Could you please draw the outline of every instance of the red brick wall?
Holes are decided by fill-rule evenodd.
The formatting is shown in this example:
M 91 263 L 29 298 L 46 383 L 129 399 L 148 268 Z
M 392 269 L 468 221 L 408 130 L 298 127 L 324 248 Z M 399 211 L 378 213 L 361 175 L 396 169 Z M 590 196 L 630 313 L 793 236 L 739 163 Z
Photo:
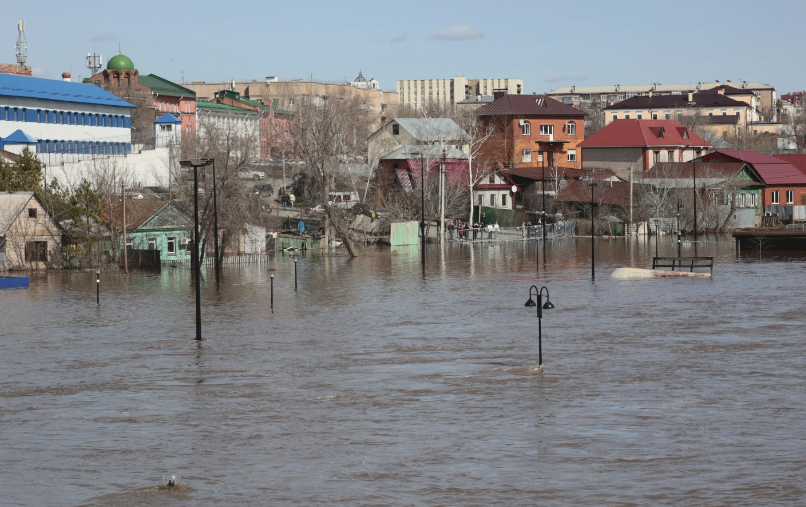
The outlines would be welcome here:
M 0 74 L 8 74 L 24 76 L 32 76 L 32 68 L 30 67 L 12 64 L 0 64 Z
M 584 118 L 555 117 L 551 118 L 532 116 L 519 117 L 495 118 L 487 121 L 496 127 L 496 132 L 482 148 L 480 157 L 484 161 L 497 163 L 501 166 L 507 166 L 510 162 L 516 167 L 532 167 L 539 166 L 538 155 L 540 148 L 539 141 L 547 141 L 551 138 L 547 135 L 540 135 L 541 125 L 549 125 L 553 126 L 554 141 L 569 141 L 561 145 L 553 145 L 555 149 L 554 159 L 557 166 L 582 168 L 581 150 L 576 145 L 584 139 Z M 526 148 L 532 150 L 532 162 L 522 162 L 523 152 Z M 522 135 L 521 120 L 528 121 L 530 125 L 530 135 Z M 568 161 L 568 149 L 576 149 L 576 161 Z M 567 126 L 569 122 L 574 122 L 576 129 L 575 135 L 569 135 Z M 548 157 L 544 160 L 548 163 Z
M 773 205 L 772 196 L 772 191 L 779 191 L 779 201 L 776 205 L 791 205 L 806 205 L 806 186 L 784 185 L 780 186 L 770 186 L 763 190 L 762 207 L 765 206 Z M 787 204 L 786 193 L 788 190 L 794 191 L 794 202 Z

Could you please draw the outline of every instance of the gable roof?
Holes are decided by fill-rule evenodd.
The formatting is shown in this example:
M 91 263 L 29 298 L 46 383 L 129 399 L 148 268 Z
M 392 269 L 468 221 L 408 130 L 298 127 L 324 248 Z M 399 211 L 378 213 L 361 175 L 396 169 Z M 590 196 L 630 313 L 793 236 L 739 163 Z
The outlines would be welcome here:
M 0 159 L 1 159 L 14 163 L 18 163 L 20 160 L 20 156 L 14 153 L 1 149 L 0 150 Z
M 132 231 L 140 227 L 163 207 L 165 206 L 166 201 L 154 199 L 126 199 L 126 227 L 127 231 Z M 101 218 L 106 224 L 111 226 L 113 221 L 116 228 L 120 228 L 120 226 L 123 222 L 123 207 L 122 202 L 118 199 L 112 206 L 111 211 L 107 204 L 101 214 Z
M 34 196 L 34 192 L 0 192 L 0 236 L 4 236 L 8 230 L 28 203 Z
M 644 173 L 643 179 L 691 179 L 696 165 L 691 162 L 659 162 Z M 742 162 L 734 162 L 708 162 L 696 164 L 697 180 L 709 176 L 723 179 L 735 177 L 746 164 Z
M 742 161 L 750 164 L 763 180 L 768 185 L 806 184 L 806 175 L 796 167 L 785 160 L 763 154 L 755 151 L 733 150 L 720 150 L 702 157 L 703 162 L 721 161 L 725 158 Z
M 679 123 L 673 120 L 658 120 L 620 119 L 612 122 L 588 138 L 576 145 L 581 148 L 607 147 L 711 147 L 711 144 Z
M 514 95 L 508 94 L 478 109 L 476 113 L 479 116 L 540 116 L 585 117 L 586 113 L 571 106 L 563 103 L 545 95 Z
M 396 122 L 418 141 L 429 142 L 440 141 L 463 140 L 467 139 L 468 135 L 452 118 L 396 118 L 390 121 Z
M 701 108 L 710 107 L 750 107 L 747 103 L 735 100 L 723 95 L 715 93 L 714 94 L 701 92 L 692 94 L 693 104 L 689 103 L 687 95 L 669 95 L 635 96 L 608 106 L 605 109 L 607 110 L 620 109 L 651 109 L 697 107 Z
M 93 84 L 74 83 L 65 81 L 4 74 L 0 74 L 0 96 L 29 98 L 64 102 L 135 108 L 135 106 Z
M 806 174 L 806 154 L 776 154 L 778 155 L 773 155 L 774 157 L 789 163 L 791 164 L 805 174 Z
M 703 90 L 698 93 L 705 94 L 719 94 L 721 89 L 723 95 L 749 95 L 753 94 L 752 90 L 746 88 L 744 89 L 737 88 L 726 84 Z
M 181 124 L 182 121 L 169 113 L 165 113 L 165 114 L 158 118 L 152 123 L 159 124 Z
M 153 91 L 163 95 L 178 96 L 196 97 L 196 92 L 168 80 L 160 77 L 154 74 L 144 75 L 138 76 L 138 83 L 148 86 Z
M 18 129 L 7 137 L 0 139 L 2 143 L 21 144 L 33 144 L 37 143 L 37 140 L 21 130 Z

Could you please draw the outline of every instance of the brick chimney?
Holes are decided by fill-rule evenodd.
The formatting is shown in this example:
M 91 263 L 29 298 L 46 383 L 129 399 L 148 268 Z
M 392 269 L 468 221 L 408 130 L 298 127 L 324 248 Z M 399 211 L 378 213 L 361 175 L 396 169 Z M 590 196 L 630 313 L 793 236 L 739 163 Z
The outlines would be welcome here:
M 72 81 L 71 80 L 71 73 L 67 72 L 63 72 L 65 73 L 62 73 L 62 80 L 68 82 Z
M 718 94 L 723 95 L 725 94 L 725 90 L 724 88 L 720 88 L 718 91 Z
M 497 100 L 507 95 L 507 91 L 505 90 L 494 90 L 493 95 L 494 100 Z

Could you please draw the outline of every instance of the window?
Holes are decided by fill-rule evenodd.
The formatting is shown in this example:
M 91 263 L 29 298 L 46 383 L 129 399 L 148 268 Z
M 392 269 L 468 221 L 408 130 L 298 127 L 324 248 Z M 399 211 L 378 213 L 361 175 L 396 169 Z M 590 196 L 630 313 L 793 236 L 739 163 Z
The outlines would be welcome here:
M 624 115 L 624 119 L 630 119 L 630 112 L 625 112 Z
M 484 206 L 484 195 L 482 194 L 478 194 L 478 197 L 477 202 L 480 207 Z
M 674 151 L 670 150 L 667 153 L 668 159 L 666 159 L 670 162 L 674 162 Z
M 757 204 L 757 197 L 756 193 L 752 193 L 748 194 L 748 198 L 749 196 L 748 206 L 756 208 Z
M 22 110 L 22 116 L 21 121 L 25 122 L 27 120 L 26 115 L 27 117 L 27 110 L 28 109 L 24 108 Z
M 576 160 L 576 150 L 574 149 L 569 149 L 567 153 L 567 160 L 570 162 L 575 162 Z
M 31 242 L 26 242 L 25 249 L 25 262 L 47 262 L 48 258 L 48 241 L 33 241 Z
M 156 242 L 156 238 L 148 238 L 147 243 L 148 241 L 148 250 L 155 250 L 157 249 Z
M 671 119 L 671 112 L 669 111 L 665 111 L 664 114 L 664 118 L 667 120 Z
M 169 125 L 160 125 L 160 130 L 163 131 L 172 131 L 172 125 L 168 124 Z
M 526 149 L 522 151 L 522 162 L 531 162 L 532 158 L 532 150 Z
M 774 204 L 779 204 L 779 191 L 776 190 L 771 192 L 771 203 Z
M 658 151 L 654 151 L 653 154 L 653 159 L 654 163 L 656 163 L 660 162 L 660 152 Z
M 28 214 L 29 218 L 33 218 L 36 219 L 37 217 L 37 209 L 35 208 L 29 208 L 28 210 Z
M 794 191 L 792 190 L 787 190 L 786 193 L 786 203 L 789 204 L 794 204 Z
M 658 113 L 656 112 L 652 112 L 651 115 L 651 119 L 656 120 L 658 119 Z
M 399 135 L 400 131 L 400 127 L 399 124 L 393 124 L 392 129 L 393 132 L 392 132 L 395 136 Z
M 501 194 L 501 205 L 502 207 L 506 207 L 507 203 L 507 194 Z
M 541 125 L 540 128 L 540 135 L 549 136 L 553 135 L 553 125 Z
M 727 109 L 722 109 L 721 112 L 722 116 L 727 116 Z
M 491 184 L 495 184 L 495 176 L 494 174 L 490 174 L 488 178 L 488 183 Z
M 576 134 L 576 127 L 575 122 L 572 121 L 567 123 L 567 134 L 570 136 L 575 136 Z
M 491 194 L 490 197 L 490 202 L 489 206 L 491 207 L 495 207 L 496 206 L 495 202 L 496 204 L 495 194 Z
M 176 253 L 176 238 L 174 237 L 171 237 L 167 238 L 167 253 L 170 255 L 175 255 Z
M 543 162 L 543 151 L 539 151 L 538 154 L 538 158 L 537 162 Z
M 526 136 L 531 135 L 531 129 L 530 122 L 528 121 L 522 121 L 521 125 L 522 135 Z
M 712 110 L 708 110 L 708 116 L 712 116 L 714 115 L 714 111 Z
M 637 112 L 636 114 L 636 118 L 638 119 L 642 119 L 643 115 L 642 112 Z
M 42 113 L 41 109 L 37 109 L 37 123 L 42 123 Z
M 611 120 L 614 121 L 618 119 L 618 114 L 616 113 L 612 113 L 611 116 Z

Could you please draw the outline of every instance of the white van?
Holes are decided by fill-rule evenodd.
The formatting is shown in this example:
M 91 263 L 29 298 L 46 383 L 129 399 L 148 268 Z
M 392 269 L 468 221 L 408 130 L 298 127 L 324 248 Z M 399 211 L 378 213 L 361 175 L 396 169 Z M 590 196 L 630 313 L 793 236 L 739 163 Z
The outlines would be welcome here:
M 328 205 L 349 209 L 359 203 L 358 193 L 354 191 L 335 191 L 329 193 L 329 198 Z

